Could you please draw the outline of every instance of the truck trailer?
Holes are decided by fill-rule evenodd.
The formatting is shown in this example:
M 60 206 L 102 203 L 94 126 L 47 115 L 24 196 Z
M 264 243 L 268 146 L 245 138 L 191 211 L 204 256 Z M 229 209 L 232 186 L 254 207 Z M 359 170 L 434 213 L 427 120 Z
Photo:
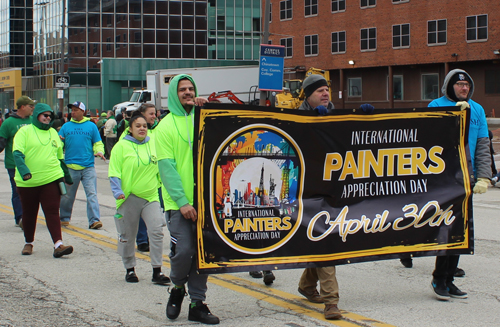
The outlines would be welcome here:
M 120 103 L 113 107 L 115 114 L 120 113 L 123 107 L 128 111 L 135 111 L 142 103 L 153 103 L 157 109 L 168 110 L 167 100 L 169 87 L 171 78 L 179 74 L 187 74 L 192 76 L 196 84 L 198 91 L 198 96 L 207 98 L 214 92 L 223 92 L 230 91 L 237 97 L 246 103 L 254 101 L 255 93 L 251 89 L 256 87 L 258 83 L 259 73 L 259 66 L 226 66 L 222 67 L 185 68 L 177 69 L 173 69 L 151 70 L 146 72 L 146 90 L 134 90 L 129 101 Z M 222 99 L 222 102 L 230 100 Z

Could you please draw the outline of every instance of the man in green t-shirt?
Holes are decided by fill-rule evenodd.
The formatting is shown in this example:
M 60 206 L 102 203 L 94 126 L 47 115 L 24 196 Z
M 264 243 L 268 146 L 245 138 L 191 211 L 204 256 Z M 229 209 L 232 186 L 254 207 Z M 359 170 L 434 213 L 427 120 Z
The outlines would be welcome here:
M 13 139 L 18 130 L 23 126 L 31 124 L 31 116 L 33 112 L 35 103 L 32 99 L 27 96 L 22 96 L 15 102 L 18 109 L 17 112 L 13 113 L 4 121 L 0 127 L 0 153 L 5 149 L 5 167 L 8 172 L 12 190 L 12 196 L 11 200 L 14 213 L 16 226 L 22 227 L 22 211 L 21 202 L 16 188 L 16 184 L 14 180 L 15 172 L 15 165 L 12 151 Z
M 188 320 L 201 322 L 207 324 L 219 324 L 219 318 L 212 314 L 204 302 L 206 298 L 208 274 L 198 274 L 196 261 L 198 249 L 196 245 L 196 233 L 198 213 L 194 201 L 194 183 L 193 144 L 196 140 L 194 134 L 195 105 L 202 105 L 208 101 L 203 98 L 198 98 L 196 84 L 190 75 L 180 74 L 171 79 L 168 94 L 168 106 L 170 113 L 159 123 L 154 135 L 156 147 L 158 166 L 165 192 L 162 191 L 167 224 L 171 238 L 171 244 L 170 261 L 171 265 L 170 276 L 173 285 L 167 305 L 166 314 L 169 319 L 175 319 L 179 316 L 186 289 L 191 299 L 188 316 Z

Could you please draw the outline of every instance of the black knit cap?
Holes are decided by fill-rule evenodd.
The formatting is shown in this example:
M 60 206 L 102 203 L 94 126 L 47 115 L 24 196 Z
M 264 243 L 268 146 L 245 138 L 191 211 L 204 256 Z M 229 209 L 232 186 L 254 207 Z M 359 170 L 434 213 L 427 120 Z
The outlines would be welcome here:
M 324 77 L 320 75 L 314 74 L 315 75 L 311 75 L 305 79 L 302 86 L 304 90 L 305 96 L 307 98 L 316 90 L 321 87 L 326 86 L 328 86 L 328 83 Z
M 447 88 L 447 93 L 449 97 L 455 101 L 459 101 L 455 94 L 454 88 L 453 87 L 455 83 L 460 82 L 467 82 L 471 85 L 472 85 L 472 81 L 469 76 L 468 74 L 462 72 L 458 72 L 451 76 L 451 77 L 448 83 Z

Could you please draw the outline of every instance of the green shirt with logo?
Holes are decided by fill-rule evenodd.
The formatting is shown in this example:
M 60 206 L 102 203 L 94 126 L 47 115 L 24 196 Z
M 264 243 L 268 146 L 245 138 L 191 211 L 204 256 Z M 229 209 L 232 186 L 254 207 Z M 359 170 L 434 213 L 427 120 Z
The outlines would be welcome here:
M 17 168 L 14 177 L 17 187 L 35 187 L 45 185 L 63 177 L 64 175 L 59 159 L 63 159 L 63 144 L 56 130 L 52 128 L 45 130 L 40 129 L 32 125 L 28 125 L 19 129 L 14 138 L 12 151 L 20 151 L 24 156 L 25 163 L 32 175 L 31 179 L 24 181 Z
M 22 118 L 16 115 L 10 117 L 3 122 L 0 128 L 0 137 L 6 139 L 5 152 L 5 159 L 4 164 L 6 169 L 15 169 L 15 164 L 12 152 L 13 141 L 14 137 L 20 128 L 24 126 L 32 123 L 32 118 L 31 116 L 24 118 Z

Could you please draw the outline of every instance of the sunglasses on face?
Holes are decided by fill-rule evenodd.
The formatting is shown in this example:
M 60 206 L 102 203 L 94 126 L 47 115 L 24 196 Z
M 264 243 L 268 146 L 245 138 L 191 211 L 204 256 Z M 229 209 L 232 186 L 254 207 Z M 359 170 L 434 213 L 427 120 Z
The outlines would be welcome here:
M 50 118 L 51 116 L 51 114 L 41 114 L 46 118 Z

